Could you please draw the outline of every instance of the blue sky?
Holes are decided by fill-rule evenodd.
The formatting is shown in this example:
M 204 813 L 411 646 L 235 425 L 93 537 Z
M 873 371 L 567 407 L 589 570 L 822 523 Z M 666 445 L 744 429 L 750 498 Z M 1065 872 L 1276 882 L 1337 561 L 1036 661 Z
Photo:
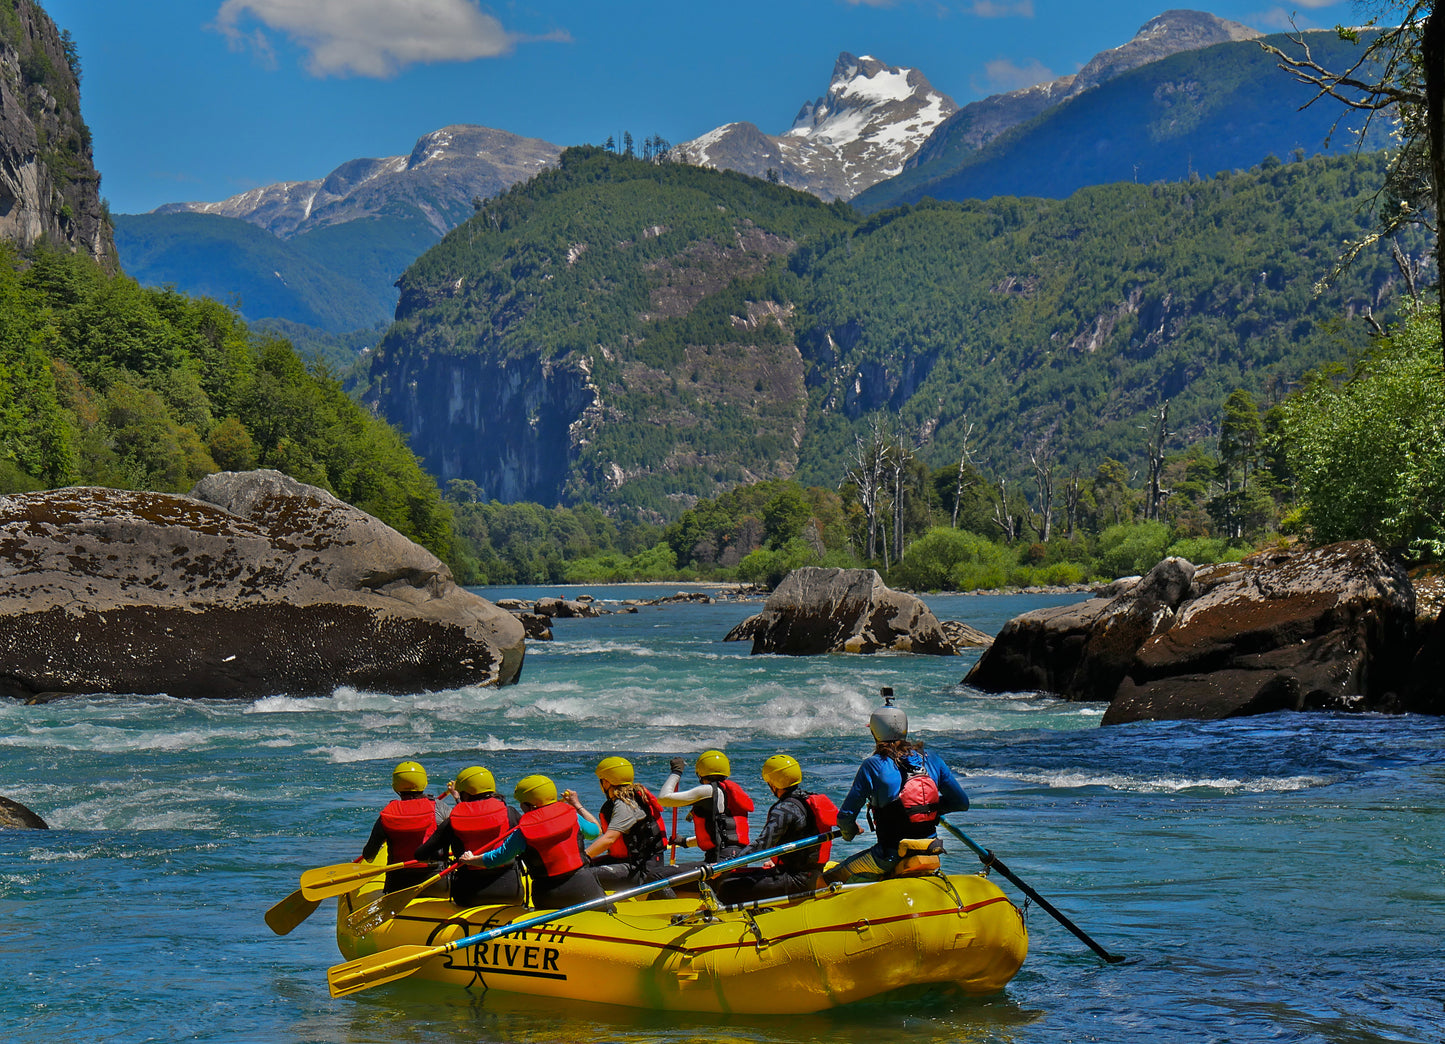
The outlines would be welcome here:
M 83 67 L 82 110 L 93 133 L 103 195 L 116 213 L 137 213 L 174 200 L 218 200 L 259 185 L 320 177 L 347 159 L 404 154 L 422 134 L 453 123 L 480 124 L 568 146 L 630 131 L 638 140 L 658 133 L 676 144 L 729 121 L 748 120 L 771 134 L 785 131 L 802 103 L 822 95 L 840 50 L 918 69 L 959 103 L 1073 72 L 1096 53 L 1127 41 L 1142 24 L 1172 5 L 1166 0 L 735 0 L 723 3 L 574 0 L 480 4 L 475 0 L 39 0 L 53 19 L 76 39 Z M 1292 12 L 1301 28 L 1362 21 L 1356 4 L 1323 0 L 1218 0 L 1202 10 L 1269 32 L 1287 28 Z

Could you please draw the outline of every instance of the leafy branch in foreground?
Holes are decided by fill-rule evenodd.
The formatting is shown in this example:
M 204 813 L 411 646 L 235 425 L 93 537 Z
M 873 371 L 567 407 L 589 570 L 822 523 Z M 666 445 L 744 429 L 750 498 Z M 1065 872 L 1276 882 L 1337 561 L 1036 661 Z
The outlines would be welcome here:
M 1395 121 L 1400 146 L 1392 153 L 1382 190 L 1381 229 L 1349 248 L 1340 263 L 1346 266 L 1361 249 L 1411 224 L 1422 224 L 1438 237 L 1438 217 L 1445 209 L 1445 17 L 1434 0 L 1392 0 L 1383 6 L 1401 11 L 1398 25 L 1377 29 L 1378 17 L 1370 20 L 1364 30 L 1341 26 L 1335 29 L 1340 38 L 1357 44 L 1367 40 L 1356 61 L 1342 72 L 1328 69 L 1315 60 L 1302 32 L 1292 35 L 1295 55 L 1266 43 L 1260 43 L 1296 81 L 1317 89 L 1307 106 L 1327 96 L 1352 111 L 1366 113 L 1366 125 L 1355 133 L 1362 142 L 1370 121 L 1382 115 Z M 1438 294 L 1445 305 L 1445 252 L 1436 250 Z M 1445 348 L 1445 309 L 1439 310 L 1442 344 Z

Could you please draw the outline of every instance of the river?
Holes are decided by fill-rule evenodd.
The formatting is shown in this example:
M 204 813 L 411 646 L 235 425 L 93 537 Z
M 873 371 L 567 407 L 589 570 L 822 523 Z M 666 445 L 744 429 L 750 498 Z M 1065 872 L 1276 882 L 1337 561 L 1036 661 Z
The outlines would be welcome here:
M 1417 716 L 1279 714 L 1219 723 L 1169 722 L 1099 728 L 1103 708 L 1030 694 L 982 695 L 959 684 L 975 657 L 749 657 L 747 645 L 719 641 L 757 602 L 659 606 L 593 620 L 557 620 L 554 643 L 531 643 L 518 686 L 390 696 L 341 689 L 325 699 L 274 696 L 253 702 L 75 698 L 35 707 L 0 701 L 0 792 L 38 811 L 53 830 L 0 832 L 0 1033 L 6 1041 L 374 1041 L 883 1042 L 1250 1041 L 1445 1041 L 1445 721 Z M 1000 996 L 867 1004 L 803 1018 L 694 1017 L 480 995 L 410 979 L 337 1000 L 327 994 L 326 967 L 338 962 L 331 902 L 284 939 L 264 927 L 264 910 L 295 888 L 301 870 L 354 858 L 387 791 L 394 762 L 415 757 L 441 785 L 465 764 L 485 763 L 507 791 L 519 776 L 540 770 L 590 796 L 598 757 L 617 752 L 634 759 L 641 781 L 660 786 L 670 757 L 721 746 L 756 799 L 766 797 L 757 766 L 779 750 L 798 756 L 812 784 L 840 799 L 871 745 L 865 723 L 881 686 L 893 686 L 919 737 L 954 766 L 974 804 L 957 822 L 1126 963 L 1107 966 L 1036 907 L 1029 910 L 1030 954 L 1020 974 Z M 961 619 L 991 633 L 1013 614 L 1066 596 L 930 596 L 939 617 Z M 601 599 L 656 596 L 676 588 L 588 588 Z M 945 864 L 962 873 L 980 868 L 957 844 Z M 580 589 L 483 589 L 491 598 Z

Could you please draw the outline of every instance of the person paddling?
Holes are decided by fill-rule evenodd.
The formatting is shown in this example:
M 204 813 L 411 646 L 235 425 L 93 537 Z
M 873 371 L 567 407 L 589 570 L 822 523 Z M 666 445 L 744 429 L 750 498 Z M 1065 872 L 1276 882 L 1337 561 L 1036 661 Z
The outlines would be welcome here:
M 513 791 L 522 811 L 518 824 L 493 847 L 482 852 L 467 851 L 460 858 L 467 865 L 492 869 L 519 858 L 527 870 L 531 883 L 533 908 L 541 909 L 561 908 L 605 896 L 590 867 L 586 866 L 582 850 L 582 839 L 592 840 L 598 836 L 597 824 L 579 818 L 575 805 L 576 795 L 567 790 L 567 800 L 560 800 L 555 783 L 544 775 L 530 775 L 519 781 Z
M 391 863 L 415 859 L 418 848 L 431 836 L 437 826 L 436 800 L 425 794 L 428 780 L 425 768 L 415 761 L 405 761 L 396 766 L 392 774 L 392 787 L 398 796 L 384 807 L 374 824 L 359 861 L 373 861 L 385 843 Z M 418 869 L 400 869 L 387 872 L 383 888 L 388 892 L 419 884 L 432 876 L 433 870 L 423 867 Z
M 816 836 L 832 828 L 837 823 L 838 809 L 826 795 L 809 792 L 802 787 L 803 772 L 797 760 L 786 754 L 777 754 L 767 759 L 762 766 L 762 778 L 777 800 L 769 810 L 765 823 L 757 839 L 740 854 L 747 855 L 792 841 Z M 738 870 L 719 878 L 713 887 L 720 900 L 725 903 L 746 902 L 814 889 L 821 885 L 820 874 L 828 861 L 831 841 L 819 846 L 777 857 L 771 866 Z
M 416 858 L 429 861 L 456 861 L 465 851 L 482 851 L 489 848 L 518 825 L 522 815 L 497 796 L 494 776 L 482 766 L 469 766 L 459 773 L 447 790 L 457 793 L 458 800 L 447 818 L 416 851 Z M 451 899 L 460 907 L 492 903 L 522 903 L 524 894 L 519 865 L 514 860 L 490 869 L 462 865 L 449 875 Z
M 885 705 L 871 713 L 869 724 L 876 750 L 861 764 L 851 788 L 840 807 L 837 823 L 843 840 L 851 840 L 858 835 L 857 815 L 866 805 L 875 825 L 877 840 L 873 846 L 846 859 L 824 875 L 828 882 L 846 881 L 854 875 L 875 879 L 888 875 L 902 859 L 917 850 L 937 852 L 942 850 L 935 838 L 940 815 L 968 809 L 968 798 L 951 771 L 939 758 L 907 739 L 908 721 L 905 711 L 893 705 L 892 688 L 882 689 Z M 904 844 L 919 841 L 935 844 Z
M 748 815 L 754 808 L 753 800 L 732 778 L 729 759 L 719 750 L 709 750 L 699 756 L 695 764 L 699 785 L 684 791 L 677 790 L 685 764 L 681 757 L 671 759 L 670 773 L 657 798 L 663 807 L 692 806 L 688 816 L 693 823 L 694 837 L 686 840 L 673 838 L 673 845 L 695 846 L 703 851 L 705 863 L 733 857 L 749 844 Z

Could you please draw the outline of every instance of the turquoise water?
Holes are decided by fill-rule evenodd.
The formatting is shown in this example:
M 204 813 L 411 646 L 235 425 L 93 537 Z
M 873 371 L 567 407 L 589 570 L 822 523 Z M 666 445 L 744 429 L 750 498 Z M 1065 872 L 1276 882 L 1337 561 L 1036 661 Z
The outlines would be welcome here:
M 1102 708 L 1029 695 L 985 696 L 958 685 L 974 657 L 748 657 L 748 647 L 718 640 L 758 604 L 722 602 L 555 623 L 556 642 L 530 645 L 521 684 L 500 691 L 471 689 L 393 697 L 342 689 L 325 699 L 272 697 L 251 703 L 76 699 L 35 707 L 0 702 L 0 791 L 41 813 L 53 831 L 0 833 L 0 1038 L 9 1041 L 859 1041 L 1442 1041 L 1445 1014 L 1445 724 L 1434 718 L 1281 714 L 1224 723 L 1147 723 L 1100 730 Z M 798 755 L 813 782 L 839 798 L 871 745 L 865 725 L 880 685 L 894 686 L 919 735 L 957 770 L 975 803 L 960 825 L 1099 940 L 1131 961 L 1107 967 L 1040 910 L 1030 909 L 1031 955 L 1003 995 L 866 1005 L 806 1018 L 702 1018 L 528 1001 L 407 981 L 332 1000 L 325 969 L 338 961 L 330 902 L 287 938 L 272 936 L 261 917 L 308 868 L 356 856 L 399 759 L 417 757 L 440 783 L 465 764 L 486 763 L 504 784 L 538 770 L 591 795 L 595 760 L 612 752 L 633 758 L 645 783 L 661 784 L 669 757 L 720 745 L 758 797 L 757 764 L 780 749 Z M 933 596 L 934 611 L 993 632 L 1016 611 L 1066 598 Z M 600 598 L 654 596 L 674 589 L 590 589 Z M 960 851 L 946 857 L 954 870 L 973 872 L 978 862 Z M 543 589 L 492 589 L 494 598 Z

